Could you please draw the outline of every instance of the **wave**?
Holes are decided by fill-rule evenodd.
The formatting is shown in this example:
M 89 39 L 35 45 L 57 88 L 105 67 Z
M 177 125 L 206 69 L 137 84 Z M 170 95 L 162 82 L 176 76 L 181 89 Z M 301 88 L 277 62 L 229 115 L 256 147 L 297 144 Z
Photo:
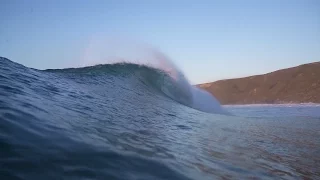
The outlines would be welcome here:
M 86 67 L 79 68 L 57 69 L 49 69 L 44 71 L 49 72 L 54 72 L 78 74 L 84 74 L 96 76 L 106 76 L 110 75 L 115 76 L 128 78 L 129 77 L 134 78 L 143 84 L 148 88 L 162 94 L 171 99 L 179 103 L 187 106 L 204 112 L 220 114 L 230 114 L 225 110 L 223 109 L 217 99 L 207 92 L 203 90 L 189 84 L 189 83 L 182 73 L 175 73 L 174 78 L 171 73 L 167 71 L 160 69 L 155 68 L 147 65 L 130 63 L 116 63 L 114 64 L 110 64 L 98 65 Z

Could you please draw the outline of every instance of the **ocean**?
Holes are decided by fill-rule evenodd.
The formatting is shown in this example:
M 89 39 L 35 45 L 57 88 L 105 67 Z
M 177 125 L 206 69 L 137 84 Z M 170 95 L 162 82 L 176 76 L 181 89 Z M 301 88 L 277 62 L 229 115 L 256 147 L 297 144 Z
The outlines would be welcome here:
M 314 104 L 221 106 L 215 98 L 206 92 L 190 85 L 182 73 L 171 74 L 160 69 L 140 64 L 124 63 L 106 64 L 80 68 L 41 70 L 29 68 L 4 58 L 0 58 L 0 180 L 19 179 L 113 179 L 126 180 L 196 179 L 320 179 L 320 104 Z

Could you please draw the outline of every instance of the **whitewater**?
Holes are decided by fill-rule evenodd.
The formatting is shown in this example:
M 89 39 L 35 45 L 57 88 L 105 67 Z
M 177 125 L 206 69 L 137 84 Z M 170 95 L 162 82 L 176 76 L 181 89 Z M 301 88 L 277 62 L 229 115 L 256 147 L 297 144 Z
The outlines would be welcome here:
M 320 173 L 320 106 L 316 104 L 280 105 L 221 106 L 215 97 L 203 90 L 191 85 L 183 73 L 162 55 L 158 54 L 157 59 L 162 59 L 155 64 L 136 63 L 125 61 L 75 68 L 39 70 L 23 66 L 6 58 L 0 58 L 0 179 L 175 179 L 320 179 Z

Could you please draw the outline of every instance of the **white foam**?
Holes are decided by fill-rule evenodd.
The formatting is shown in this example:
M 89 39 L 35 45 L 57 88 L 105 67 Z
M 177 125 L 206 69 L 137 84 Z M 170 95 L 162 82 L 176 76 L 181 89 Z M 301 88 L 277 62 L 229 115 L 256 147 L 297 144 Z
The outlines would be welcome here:
M 229 105 L 223 105 L 226 107 L 270 107 L 268 106 L 273 107 L 319 107 L 320 105 L 319 103 L 284 103 L 282 104 L 245 104 Z

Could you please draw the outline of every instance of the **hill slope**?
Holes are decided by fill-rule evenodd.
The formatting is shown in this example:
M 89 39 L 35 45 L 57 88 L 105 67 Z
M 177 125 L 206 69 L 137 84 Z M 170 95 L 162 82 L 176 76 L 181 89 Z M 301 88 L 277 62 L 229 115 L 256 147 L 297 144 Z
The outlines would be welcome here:
M 211 93 L 223 104 L 253 104 L 257 103 L 261 104 L 266 103 L 320 103 L 320 62 L 316 62 L 314 63 L 306 64 L 265 74 L 241 78 L 233 79 L 221 80 L 214 82 L 197 85 Z

